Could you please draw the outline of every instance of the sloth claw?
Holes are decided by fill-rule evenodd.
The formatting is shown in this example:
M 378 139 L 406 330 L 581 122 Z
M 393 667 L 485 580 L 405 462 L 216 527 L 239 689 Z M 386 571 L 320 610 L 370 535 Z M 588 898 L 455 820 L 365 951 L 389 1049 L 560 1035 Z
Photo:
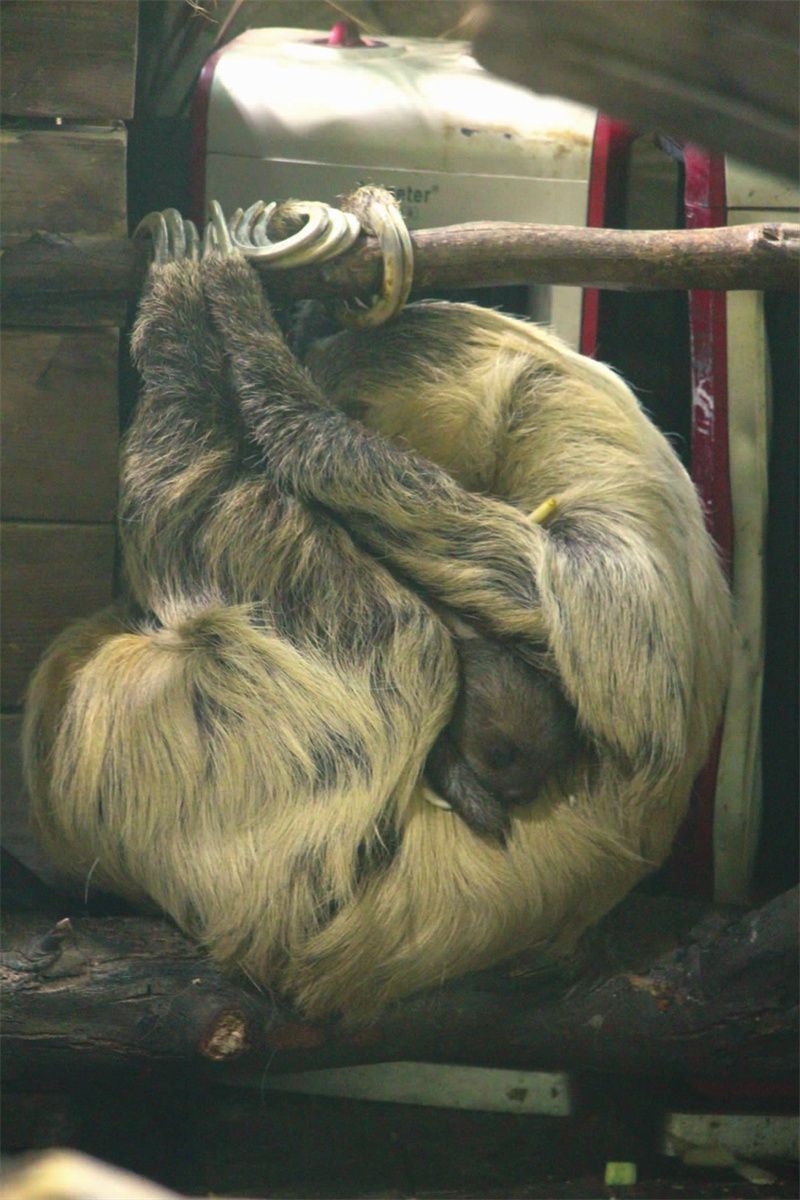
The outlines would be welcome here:
M 152 212 L 142 219 L 134 233 L 134 239 L 140 241 L 147 237 L 151 238 L 152 248 L 152 266 L 163 266 L 170 262 L 178 262 L 186 260 L 196 261 L 199 255 L 199 237 L 195 225 L 190 221 L 184 221 L 179 212 L 172 207 L 161 212 Z
M 203 259 L 215 256 L 227 258 L 237 255 L 237 251 L 231 236 L 231 230 L 218 201 L 212 200 L 209 205 L 209 218 L 205 229 L 202 248 L 202 255 Z M 234 214 L 230 224 L 237 220 L 237 214 Z

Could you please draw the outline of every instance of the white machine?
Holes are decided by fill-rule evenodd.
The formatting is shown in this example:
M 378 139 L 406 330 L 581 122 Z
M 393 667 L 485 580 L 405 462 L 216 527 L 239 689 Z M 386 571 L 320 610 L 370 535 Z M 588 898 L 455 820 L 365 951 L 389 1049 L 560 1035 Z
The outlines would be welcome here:
M 260 199 L 303 198 L 331 202 L 366 182 L 392 188 L 412 229 L 491 219 L 556 224 L 662 227 L 732 224 L 763 220 L 797 220 L 800 200 L 797 190 L 762 173 L 688 147 L 666 147 L 580 105 L 539 95 L 488 74 L 461 43 L 424 39 L 350 39 L 338 25 L 332 33 L 283 28 L 250 30 L 214 54 L 202 72 L 194 101 L 192 202 L 195 218 L 202 218 L 206 198 L 217 198 L 226 212 Z M 761 809 L 760 732 L 765 630 L 763 564 L 768 491 L 767 476 L 770 418 L 769 368 L 762 293 L 694 293 L 682 298 L 682 322 L 689 327 L 685 350 L 687 458 L 706 509 L 710 527 L 731 565 L 737 608 L 737 639 L 733 681 L 723 732 L 698 787 L 693 816 L 676 857 L 681 885 L 729 901 L 747 898 L 758 839 Z M 550 325 L 571 345 L 614 361 L 648 397 L 649 386 L 609 353 L 603 337 L 604 307 L 613 303 L 608 292 L 530 285 L 514 309 Z
M 195 97 L 193 211 L 202 216 L 205 197 L 218 199 L 226 212 L 256 199 L 301 198 L 332 202 L 364 183 L 379 183 L 396 193 L 410 229 L 493 219 L 585 225 L 596 113 L 591 108 L 538 95 L 487 74 L 468 53 L 466 44 L 428 39 L 365 41 L 353 47 L 330 43 L 329 35 L 298 29 L 254 29 L 235 39 L 205 65 Z M 551 324 L 576 347 L 580 331 L 580 293 L 573 288 L 532 288 L 527 312 L 536 319 Z

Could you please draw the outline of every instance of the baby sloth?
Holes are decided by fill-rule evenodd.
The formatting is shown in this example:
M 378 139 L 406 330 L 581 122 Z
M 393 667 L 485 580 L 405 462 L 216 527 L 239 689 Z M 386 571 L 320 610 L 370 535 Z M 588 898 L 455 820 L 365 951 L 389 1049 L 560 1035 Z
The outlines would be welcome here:
M 505 842 L 512 806 L 533 803 L 549 778 L 575 762 L 581 749 L 574 708 L 568 703 L 554 677 L 541 668 L 533 666 L 496 641 L 473 635 L 459 637 L 460 688 L 453 715 L 433 746 L 426 764 L 426 780 L 473 830 Z

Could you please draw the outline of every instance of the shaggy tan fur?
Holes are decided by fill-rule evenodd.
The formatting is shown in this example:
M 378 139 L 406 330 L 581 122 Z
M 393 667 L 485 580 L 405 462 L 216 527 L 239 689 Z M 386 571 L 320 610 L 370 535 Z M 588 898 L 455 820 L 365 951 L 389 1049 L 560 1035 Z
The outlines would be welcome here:
M 51 648 L 32 681 L 25 720 L 25 754 L 34 814 L 44 843 L 65 872 L 161 907 L 224 964 L 289 994 L 312 1017 L 341 1009 L 350 1020 L 370 1019 L 388 1000 L 538 944 L 562 952 L 667 854 L 721 711 L 727 670 L 729 617 L 727 592 L 692 484 L 669 446 L 616 375 L 531 325 L 468 305 L 418 304 L 382 331 L 341 335 L 315 348 L 309 365 L 318 387 L 289 354 L 250 270 L 242 262 L 213 260 L 154 268 L 133 339 L 145 390 L 123 452 L 120 526 L 130 600 L 66 632 Z M 427 754 L 452 711 L 458 678 L 452 638 L 424 595 L 534 657 L 545 643 L 594 755 L 549 785 L 538 805 L 514 810 L 506 846 L 478 836 L 456 816 L 426 803 L 421 778 Z M 551 495 L 559 505 L 545 528 L 525 517 Z

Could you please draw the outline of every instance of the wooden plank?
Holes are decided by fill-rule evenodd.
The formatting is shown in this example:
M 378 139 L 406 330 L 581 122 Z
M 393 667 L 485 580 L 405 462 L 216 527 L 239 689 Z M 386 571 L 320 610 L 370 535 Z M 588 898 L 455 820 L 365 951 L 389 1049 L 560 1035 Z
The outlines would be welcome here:
M 0 482 L 0 502 L 5 519 L 57 520 L 75 522 L 108 522 L 114 519 L 117 481 L 118 405 L 117 389 L 119 336 L 116 330 L 76 331 L 5 329 L 0 337 L 0 414 L 3 422 L 4 468 Z
M 20 708 L 29 675 L 46 647 L 56 634 L 72 620 L 86 615 L 110 602 L 112 591 L 115 532 L 114 525 L 22 524 L 4 522 L 0 531 L 3 552 L 2 599 L 3 620 L 2 643 L 4 665 L 0 701 L 4 709 Z
M 475 57 L 489 70 L 543 93 L 569 97 L 631 122 L 639 130 L 656 129 L 795 178 L 797 172 L 798 76 L 798 7 L 792 0 L 760 0 L 759 4 L 685 0 L 627 0 L 539 0 L 534 4 L 483 1 L 476 9 Z
M 58 328 L 62 327 L 87 328 L 101 327 L 118 329 L 127 322 L 127 301 L 111 296 L 71 296 L 66 294 L 62 296 L 50 296 L 26 298 L 3 306 L 4 324 L 29 327 Z
M 89 119 L 121 119 L 133 116 L 138 14 L 137 0 L 72 0 L 65 2 L 6 0 L 3 6 L 3 44 L 1 56 L 0 106 L 4 114 L 32 117 L 55 116 Z
M 55 231 L 62 234 L 74 233 L 125 236 L 127 232 L 126 207 L 126 132 L 123 126 L 81 127 L 64 126 L 45 130 L 2 130 L 0 135 L 3 169 L 0 185 L 5 242 L 25 237 L 37 230 Z
M 144 277 L 150 249 L 124 237 L 69 235 L 57 232 L 37 232 L 22 238 L 18 235 L 9 245 L 2 238 L 2 272 L 0 276 L 0 295 L 6 325 L 43 326 L 69 326 L 124 325 L 127 319 L 127 300 L 138 296 Z M 8 285 L 16 286 L 13 297 Z M 64 258 L 68 264 L 66 276 Z

